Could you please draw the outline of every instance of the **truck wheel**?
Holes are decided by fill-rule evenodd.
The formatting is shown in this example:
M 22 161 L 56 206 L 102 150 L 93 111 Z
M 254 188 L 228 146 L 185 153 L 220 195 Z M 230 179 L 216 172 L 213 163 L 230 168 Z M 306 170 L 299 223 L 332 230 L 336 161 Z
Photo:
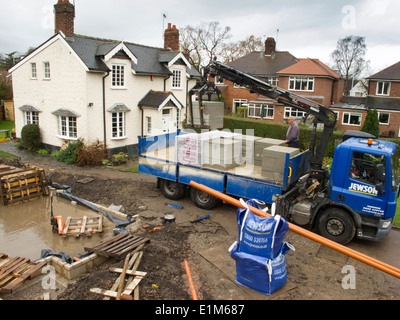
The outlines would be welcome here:
M 191 199 L 196 206 L 202 209 L 209 210 L 213 209 L 218 203 L 219 199 L 207 193 L 196 188 L 192 187 L 190 191 L 190 195 Z
M 177 182 L 163 179 L 160 179 L 159 183 L 160 189 L 164 196 L 169 199 L 174 200 L 178 200 L 182 198 L 185 194 L 185 186 Z
M 354 237 L 356 230 L 354 222 L 351 216 L 343 210 L 336 208 L 328 208 L 321 214 L 317 222 L 317 229 L 319 234 L 324 237 L 331 240 L 341 244 L 346 244 L 350 242 Z

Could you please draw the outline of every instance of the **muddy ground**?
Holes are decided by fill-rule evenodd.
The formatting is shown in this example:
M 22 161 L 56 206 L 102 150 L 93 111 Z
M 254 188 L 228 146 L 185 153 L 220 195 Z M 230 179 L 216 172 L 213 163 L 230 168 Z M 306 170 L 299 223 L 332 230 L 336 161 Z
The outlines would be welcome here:
M 400 296 L 400 280 L 294 233 L 289 230 L 285 239 L 297 249 L 286 254 L 288 281 L 282 289 L 270 296 L 261 295 L 240 286 L 233 281 L 235 276 L 228 266 L 233 267 L 230 258 L 222 259 L 230 246 L 237 239 L 236 208 L 228 204 L 222 204 L 211 212 L 196 208 L 188 197 L 178 202 L 165 199 L 156 186 L 156 180 L 152 177 L 140 174 L 119 171 L 137 165 L 134 161 L 121 168 L 81 168 L 56 162 L 48 156 L 22 154 L 20 163 L 29 163 L 45 169 L 47 178 L 52 181 L 71 186 L 74 195 L 105 206 L 113 205 L 122 205 L 124 213 L 134 215 L 139 213 L 142 224 L 151 224 L 165 228 L 150 233 L 142 228 L 137 234 L 150 239 L 150 243 L 145 246 L 142 260 L 138 270 L 148 272 L 140 284 L 140 300 L 191 300 L 191 296 L 183 263 L 184 259 L 188 259 L 197 292 L 200 299 L 215 300 L 252 300 L 265 299 L 288 300 L 366 300 L 397 300 Z M 101 300 L 103 296 L 89 292 L 91 287 L 110 289 L 118 275 L 107 271 L 110 266 L 122 267 L 124 261 L 110 260 L 110 261 L 69 284 L 66 289 L 60 289 L 50 298 L 60 300 Z M 341 282 L 347 274 L 341 272 L 345 265 L 352 265 L 356 271 L 355 289 L 344 289 Z M 176 218 L 175 222 L 165 222 L 163 218 L 165 214 L 173 214 Z M 189 221 L 210 214 L 210 218 L 194 224 Z M 89 177 L 93 179 L 90 183 L 83 184 L 76 181 Z M 178 209 L 168 206 L 168 203 L 179 203 L 184 209 Z M 40 299 L 40 296 L 28 296 L 23 299 Z

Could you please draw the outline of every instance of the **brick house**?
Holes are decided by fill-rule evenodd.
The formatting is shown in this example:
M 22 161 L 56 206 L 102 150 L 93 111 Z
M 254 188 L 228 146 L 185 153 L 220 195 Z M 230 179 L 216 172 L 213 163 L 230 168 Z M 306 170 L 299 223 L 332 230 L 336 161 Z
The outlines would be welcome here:
M 330 106 L 338 115 L 338 119 L 337 128 L 342 131 L 349 130 L 361 130 L 369 109 L 376 109 L 378 113 L 380 125 L 380 134 L 384 136 L 400 137 L 400 62 L 395 64 L 367 78 L 368 82 L 368 96 L 363 98 L 344 97 L 340 103 Z
M 179 51 L 179 30 L 169 23 L 164 36 L 164 48 L 157 48 L 123 41 L 78 35 L 74 33 L 75 6 L 67 0 L 59 0 L 55 5 L 55 34 L 10 70 L 13 78 L 16 134 L 19 138 L 22 127 L 27 124 L 36 123 L 40 126 L 43 143 L 49 151 L 56 150 L 67 143 L 82 138 L 87 144 L 99 140 L 103 142 L 110 154 L 122 151 L 134 155 L 139 136 L 155 135 L 167 132 L 173 132 L 181 128 L 186 112 L 188 90 L 194 86 L 200 75 L 190 64 L 183 53 Z
M 263 79 L 273 85 L 307 98 L 328 107 L 334 103 L 339 102 L 343 93 L 344 83 L 340 76 L 319 60 L 307 58 L 305 59 L 298 59 L 288 52 L 284 51 L 276 51 L 276 44 L 274 38 L 268 38 L 265 42 L 265 50 L 260 52 L 254 52 L 227 64 L 237 69 Z M 248 90 L 241 88 L 229 81 L 220 79 L 216 79 L 216 84 L 220 87 L 224 97 L 228 113 L 236 113 L 239 107 L 245 105 L 248 107 L 246 117 L 252 118 L 261 119 L 262 108 L 265 112 L 263 119 L 280 123 L 284 122 L 290 115 L 300 118 L 304 115 L 301 111 L 293 110 L 263 96 L 256 94 L 252 94 Z

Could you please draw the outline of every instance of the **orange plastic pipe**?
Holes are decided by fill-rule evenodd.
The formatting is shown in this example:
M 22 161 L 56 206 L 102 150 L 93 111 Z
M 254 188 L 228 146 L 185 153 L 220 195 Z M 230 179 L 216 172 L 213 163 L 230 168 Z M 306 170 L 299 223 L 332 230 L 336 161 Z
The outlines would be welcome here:
M 186 259 L 185 258 L 184 262 L 186 274 L 187 274 L 189 281 L 190 288 L 193 300 L 198 300 L 198 298 L 194 285 L 191 275 L 190 269 L 188 263 Z
M 385 263 L 359 252 L 344 246 L 326 238 L 307 230 L 293 224 L 289 222 L 289 230 L 297 233 L 307 238 L 317 242 L 339 252 L 373 267 L 389 274 L 400 279 L 400 269 Z M 197 183 L 193 181 L 191 181 L 189 186 L 194 187 L 211 195 L 235 206 L 240 208 L 244 208 L 241 202 L 227 195 L 205 186 Z M 269 217 L 270 215 L 265 212 L 251 206 L 248 208 L 255 214 L 261 217 Z

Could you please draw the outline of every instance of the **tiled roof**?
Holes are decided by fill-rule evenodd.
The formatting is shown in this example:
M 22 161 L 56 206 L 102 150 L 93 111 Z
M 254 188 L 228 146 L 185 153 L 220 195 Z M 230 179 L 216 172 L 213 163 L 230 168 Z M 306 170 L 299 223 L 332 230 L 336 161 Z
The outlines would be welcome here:
M 318 59 L 312 59 L 308 58 L 306 59 L 299 59 L 298 63 L 292 65 L 276 73 L 279 74 L 302 75 L 324 76 L 332 77 L 337 79 L 341 77 Z
M 298 61 L 295 57 L 288 52 L 275 52 L 270 56 L 265 55 L 264 51 L 259 52 L 253 52 L 232 62 L 228 63 L 228 65 L 237 69 L 243 72 L 251 74 L 255 76 L 262 77 L 267 77 L 276 76 L 277 72 L 294 64 Z
M 172 92 L 159 91 L 155 91 L 151 90 L 139 101 L 138 106 L 141 107 L 148 107 L 157 108 L 167 100 L 174 96 Z
M 331 106 L 331 108 L 335 109 L 345 109 L 362 110 L 366 111 L 370 109 L 384 110 L 393 111 L 400 111 L 400 98 L 384 97 L 379 97 L 371 96 L 359 98 L 360 97 L 352 97 L 344 96 L 339 103 Z
M 371 76 L 367 79 L 378 80 L 400 80 L 400 62 L 397 63 Z
M 102 39 L 78 35 L 72 38 L 66 38 L 66 40 L 89 69 L 93 71 L 108 71 L 108 68 L 101 58 L 114 49 L 121 41 L 106 39 Z M 165 64 L 173 59 L 178 53 L 172 53 L 161 48 L 147 46 L 126 42 L 124 42 L 125 46 L 131 51 L 133 55 L 137 58 L 138 64 L 132 63 L 133 70 L 138 74 L 166 75 L 170 75 L 171 73 Z M 201 75 L 193 68 L 188 68 L 188 73 L 192 76 L 197 77 Z

